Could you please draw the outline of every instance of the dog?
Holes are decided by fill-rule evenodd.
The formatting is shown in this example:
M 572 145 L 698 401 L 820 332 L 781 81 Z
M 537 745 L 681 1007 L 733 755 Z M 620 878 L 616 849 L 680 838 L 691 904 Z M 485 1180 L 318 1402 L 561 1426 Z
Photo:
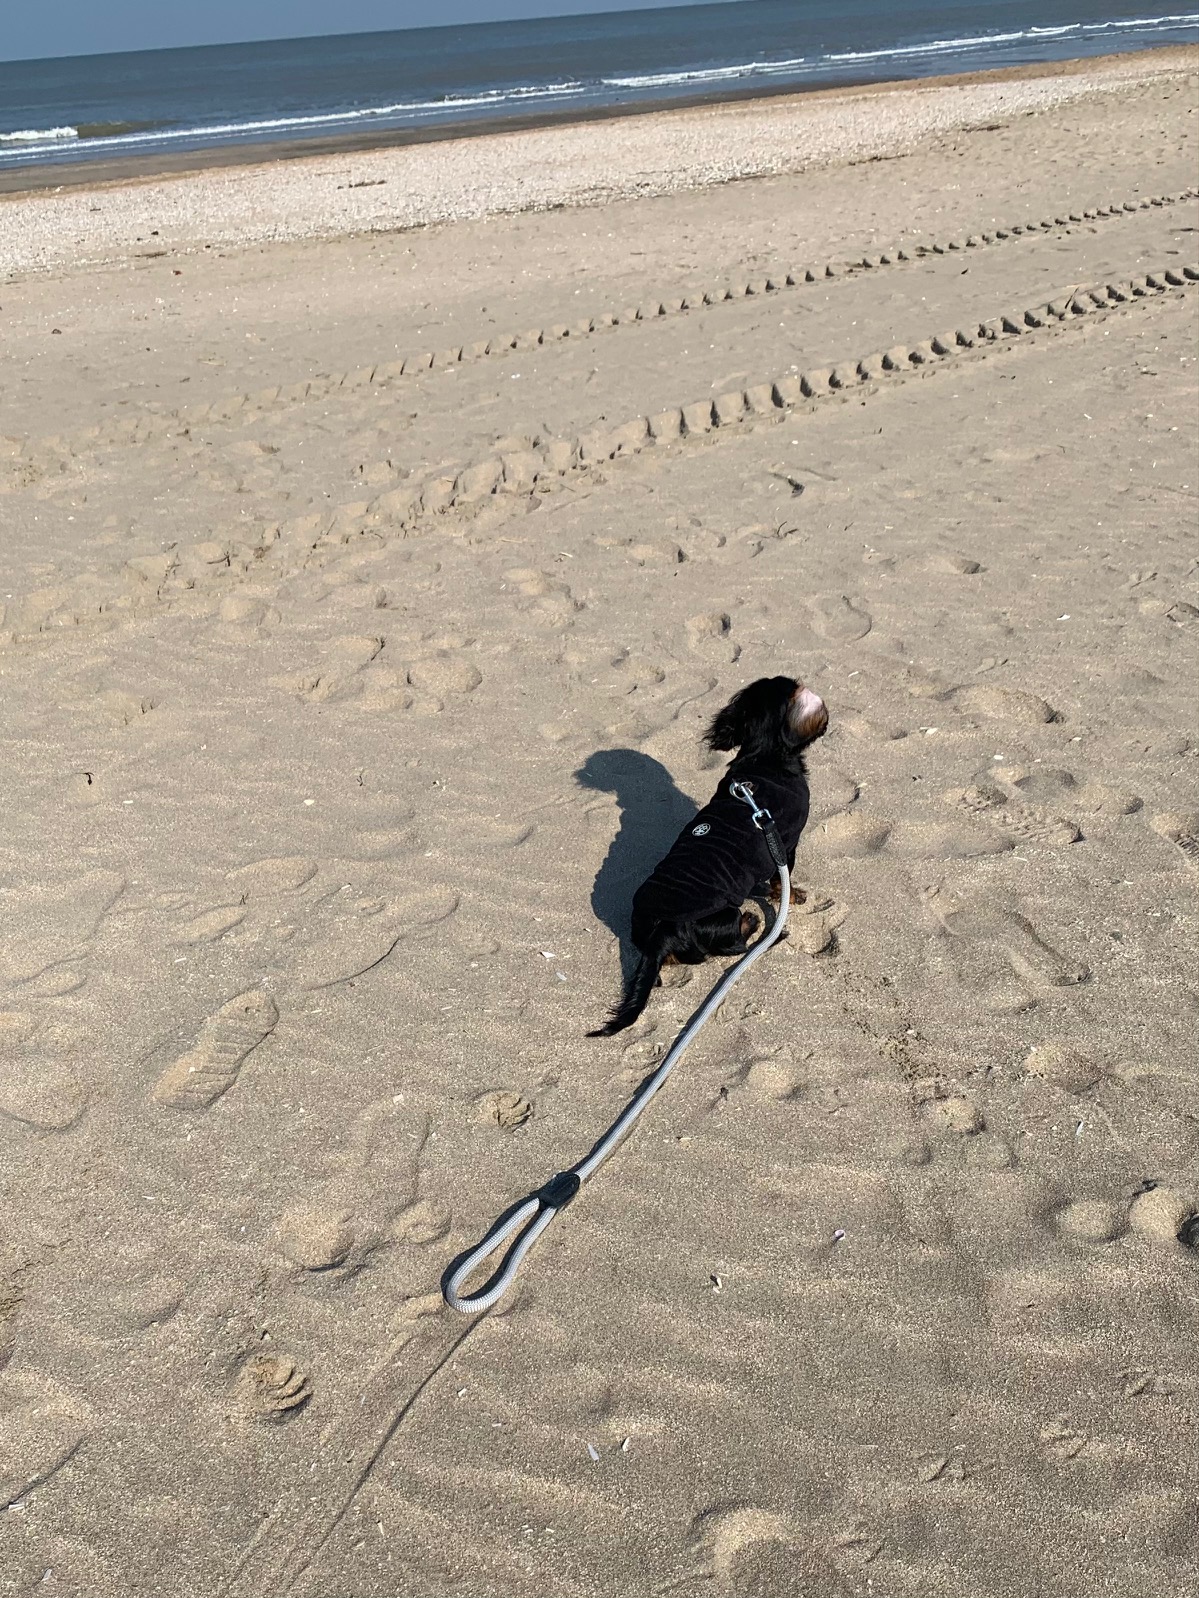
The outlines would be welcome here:
M 738 751 L 712 799 L 687 826 L 633 898 L 631 936 L 640 958 L 607 1022 L 587 1035 L 608 1036 L 632 1026 L 644 1009 L 664 963 L 698 964 L 709 957 L 745 954 L 757 919 L 741 909 L 743 902 L 773 877 L 772 893 L 782 891 L 763 834 L 752 824 L 750 807 L 729 792 L 732 782 L 750 782 L 755 800 L 771 812 L 792 870 L 796 846 L 808 819 L 810 799 L 803 752 L 828 728 L 828 711 L 822 699 L 796 679 L 780 675 L 751 682 L 715 715 L 704 740 L 713 751 Z

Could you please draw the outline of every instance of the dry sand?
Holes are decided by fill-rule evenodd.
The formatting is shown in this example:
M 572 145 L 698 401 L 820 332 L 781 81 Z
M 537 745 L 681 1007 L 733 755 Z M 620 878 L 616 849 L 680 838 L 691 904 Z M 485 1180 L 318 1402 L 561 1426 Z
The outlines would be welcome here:
M 2 812 L 0 847 L 0 1594 L 177 1598 L 616 1598 L 1171 1598 L 1190 1589 L 1199 1550 L 1197 1456 L 1196 679 L 1196 82 L 1186 56 L 1168 72 L 1093 78 L 1086 92 L 889 133 L 766 178 L 370 236 L 305 240 L 296 195 L 320 210 L 328 163 L 235 174 L 264 217 L 286 181 L 291 238 L 263 246 L 244 220 L 206 252 L 195 231 L 218 227 L 228 173 L 103 191 L 125 221 L 71 245 L 77 196 L 4 201 L 6 366 L 0 413 Z M 830 701 L 790 937 L 737 988 L 629 1142 L 546 1235 L 498 1311 L 471 1322 L 440 1308 L 439 1275 L 504 1206 L 583 1154 L 627 1100 L 717 973 L 659 991 L 633 1034 L 585 1040 L 616 991 L 629 893 L 719 773 L 697 744 L 706 716 L 749 678 L 797 672 Z M 535 135 L 618 177 L 635 122 Z M 757 107 L 678 113 L 714 163 Z M 140 243 L 121 230 L 149 196 L 193 227 Z M 836 99 L 770 105 L 798 149 Z M 499 141 L 437 148 L 462 169 L 508 171 Z M 907 97 L 842 97 L 847 124 Z M 587 197 L 582 189 L 530 180 L 538 206 Z M 352 157 L 398 173 L 412 151 Z

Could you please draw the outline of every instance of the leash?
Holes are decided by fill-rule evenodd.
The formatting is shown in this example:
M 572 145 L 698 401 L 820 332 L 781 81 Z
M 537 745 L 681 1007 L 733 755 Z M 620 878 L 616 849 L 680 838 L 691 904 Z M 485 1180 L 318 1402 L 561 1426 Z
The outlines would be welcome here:
M 722 977 L 698 1012 L 692 1017 L 638 1097 L 625 1110 L 591 1152 L 571 1169 L 558 1173 L 496 1225 L 466 1257 L 444 1284 L 443 1295 L 448 1306 L 470 1316 L 491 1308 L 509 1288 L 522 1261 L 542 1233 L 632 1129 L 688 1047 L 738 979 L 777 942 L 785 926 L 790 904 L 790 881 L 786 853 L 770 812 L 756 802 L 750 783 L 733 782 L 729 793 L 751 807 L 751 821 L 763 835 L 781 882 L 780 908 L 768 932 Z M 513 1246 L 498 1275 L 487 1289 L 472 1295 L 461 1292 L 465 1281 L 522 1226 L 526 1228 Z

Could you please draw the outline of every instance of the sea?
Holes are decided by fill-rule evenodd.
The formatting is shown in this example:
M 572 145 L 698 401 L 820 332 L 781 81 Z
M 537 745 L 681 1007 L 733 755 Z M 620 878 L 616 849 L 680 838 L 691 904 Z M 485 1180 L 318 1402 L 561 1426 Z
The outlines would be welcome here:
M 271 145 L 438 136 L 741 95 L 978 71 L 1199 41 L 1199 12 L 1168 13 L 1102 0 L 984 0 L 976 5 L 934 0 L 734 0 L 730 3 L 665 7 L 580 16 L 0 63 L 0 170 L 252 146 L 269 155 Z

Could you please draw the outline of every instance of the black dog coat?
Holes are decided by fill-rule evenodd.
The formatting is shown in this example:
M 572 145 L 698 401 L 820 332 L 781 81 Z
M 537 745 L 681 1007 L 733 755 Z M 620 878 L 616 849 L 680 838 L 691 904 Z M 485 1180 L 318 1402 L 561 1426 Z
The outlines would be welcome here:
M 809 813 L 809 788 L 803 773 L 784 780 L 735 761 L 711 800 L 681 832 L 665 857 L 633 896 L 631 936 L 635 945 L 643 950 L 652 938 L 654 926 L 663 921 L 693 920 L 740 904 L 777 873 L 762 832 L 754 825 L 750 806 L 730 793 L 732 783 L 748 783 L 758 804 L 770 811 L 791 865 Z

